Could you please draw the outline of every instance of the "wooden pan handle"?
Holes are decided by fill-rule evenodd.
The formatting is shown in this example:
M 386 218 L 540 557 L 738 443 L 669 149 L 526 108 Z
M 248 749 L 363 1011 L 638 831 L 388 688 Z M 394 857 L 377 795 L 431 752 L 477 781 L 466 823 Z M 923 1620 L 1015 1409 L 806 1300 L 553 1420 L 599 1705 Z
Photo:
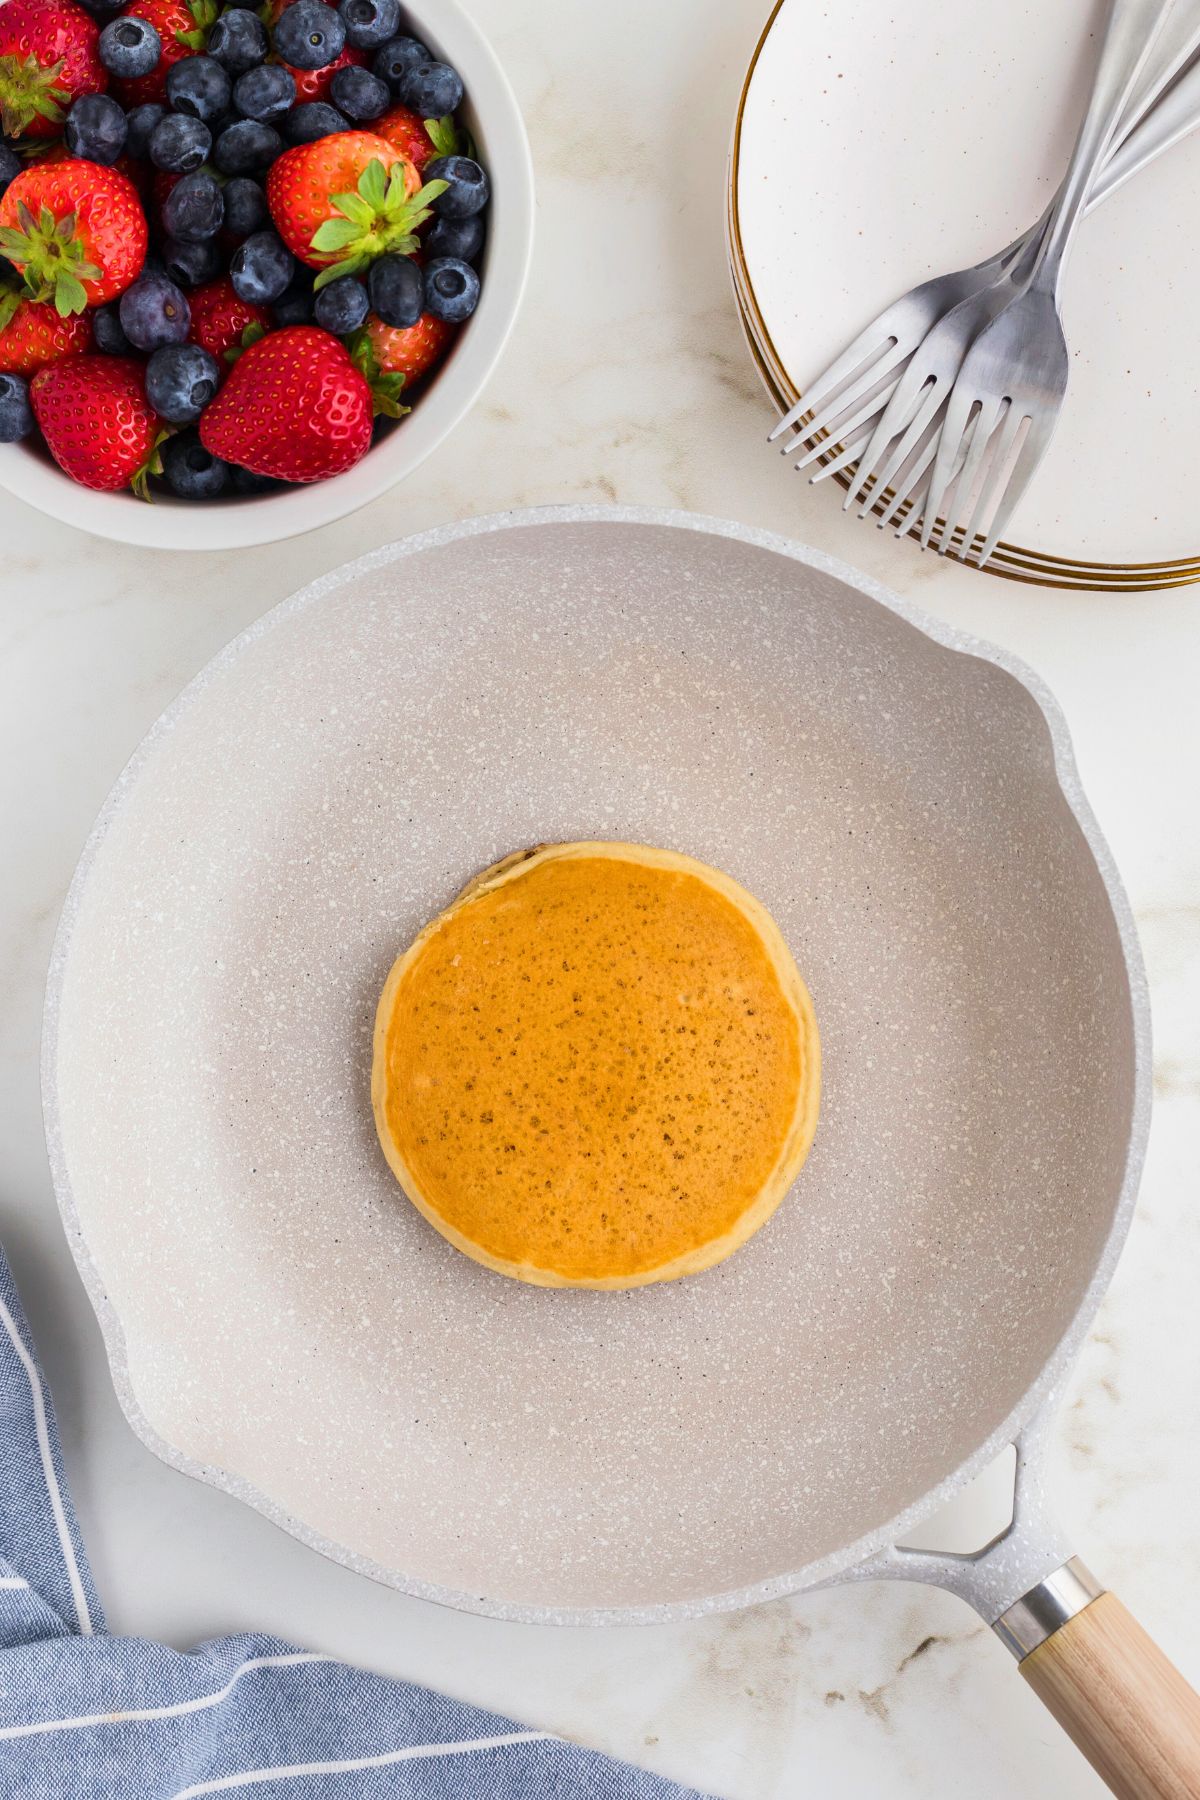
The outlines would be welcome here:
M 1200 1800 L 1200 1697 L 1115 1596 L 1105 1591 L 1058 1628 L 1019 1663 L 1020 1672 L 1120 1800 Z

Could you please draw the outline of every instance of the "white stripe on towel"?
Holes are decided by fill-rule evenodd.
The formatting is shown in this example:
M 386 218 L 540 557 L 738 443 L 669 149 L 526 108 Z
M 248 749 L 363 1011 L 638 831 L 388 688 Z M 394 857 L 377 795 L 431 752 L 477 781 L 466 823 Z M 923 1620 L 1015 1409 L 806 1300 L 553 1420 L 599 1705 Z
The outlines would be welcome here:
M 269 1781 L 338 1774 L 386 1766 L 408 1760 L 462 1755 L 511 1745 L 550 1741 L 550 1734 L 534 1732 L 517 1732 L 498 1736 L 443 1744 L 409 1746 L 377 1756 L 249 1770 L 203 1782 L 178 1791 L 171 1800 L 194 1800 L 198 1797 Z
M 297 1652 L 250 1658 L 238 1667 L 223 1688 L 210 1694 L 175 1704 L 150 1708 L 121 1710 L 108 1713 L 36 1722 L 0 1727 L 0 1741 L 56 1731 L 78 1729 L 104 1725 L 118 1725 L 186 1715 L 217 1705 L 226 1698 L 244 1674 L 262 1668 L 288 1667 L 302 1664 L 337 1661 L 333 1657 L 316 1653 Z
M 23 1578 L 15 1576 L 0 1577 L 0 1590 L 27 1590 L 30 1584 Z
M 0 1298 L 0 1316 L 29 1380 L 33 1399 L 36 1430 L 46 1485 L 66 1567 L 79 1630 L 82 1635 L 92 1635 L 93 1628 L 86 1597 L 75 1554 L 51 1453 L 44 1395 L 37 1370 L 20 1337 L 13 1319 L 4 1301 Z

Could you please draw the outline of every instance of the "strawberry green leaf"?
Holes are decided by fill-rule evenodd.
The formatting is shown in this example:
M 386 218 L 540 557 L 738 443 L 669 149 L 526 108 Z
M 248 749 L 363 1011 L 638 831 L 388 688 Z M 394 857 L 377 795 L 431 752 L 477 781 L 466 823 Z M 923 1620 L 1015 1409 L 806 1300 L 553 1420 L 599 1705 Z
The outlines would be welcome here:
M 64 270 L 56 279 L 54 291 L 54 304 L 59 315 L 65 317 L 82 312 L 86 309 L 87 301 L 86 293 L 81 283 L 75 275 L 69 271 Z
M 0 333 L 6 330 L 25 296 L 17 285 L 8 282 L 0 291 Z
M 446 182 L 429 182 L 411 199 L 405 191 L 408 164 L 399 156 L 389 172 L 378 158 L 372 160 L 359 178 L 357 193 L 331 195 L 330 202 L 334 215 L 321 222 L 309 243 L 326 264 L 315 286 L 322 287 L 340 276 L 359 273 L 376 258 L 385 254 L 411 254 L 419 247 L 415 228 L 429 217 L 429 203 L 446 190 Z
M 332 282 L 345 276 L 357 275 L 366 270 L 369 265 L 370 258 L 364 255 L 343 259 L 324 268 L 317 276 L 313 285 L 314 293 L 321 290 Z
M 388 197 L 389 183 L 387 173 L 382 162 L 376 158 L 369 163 L 360 178 L 358 188 L 361 199 L 373 213 L 382 210 Z
M 401 403 L 400 398 L 405 379 L 403 373 L 395 372 L 381 375 L 371 382 L 373 412 L 375 416 L 383 415 L 392 418 L 400 418 L 412 410 Z
M 446 115 L 438 119 L 424 119 L 423 124 L 437 156 L 464 155 L 474 158 L 476 154 L 475 142 L 470 132 L 464 127 L 458 125 L 452 115 Z
M 174 35 L 175 41 L 194 51 L 203 52 L 207 42 L 207 33 L 201 29 L 192 29 L 185 31 L 176 31 Z
M 129 484 L 135 495 L 143 501 L 152 502 L 153 496 L 148 484 L 150 476 L 161 476 L 163 472 L 163 464 L 161 450 L 163 443 L 173 434 L 173 430 L 169 428 L 159 433 L 155 439 L 145 460 L 134 473 Z
M 382 201 L 377 205 L 366 197 L 358 193 L 343 193 L 331 195 L 331 204 L 347 219 L 352 221 L 360 230 L 369 228 L 381 206 Z M 379 167 L 378 163 L 371 166 Z
M 313 248 L 320 251 L 337 251 L 356 241 L 360 234 L 360 225 L 347 219 L 330 219 L 323 222 L 311 240 Z
M 226 348 L 223 359 L 231 365 L 236 362 L 247 349 L 266 335 L 266 328 L 260 321 L 252 320 L 244 327 L 238 342 Z

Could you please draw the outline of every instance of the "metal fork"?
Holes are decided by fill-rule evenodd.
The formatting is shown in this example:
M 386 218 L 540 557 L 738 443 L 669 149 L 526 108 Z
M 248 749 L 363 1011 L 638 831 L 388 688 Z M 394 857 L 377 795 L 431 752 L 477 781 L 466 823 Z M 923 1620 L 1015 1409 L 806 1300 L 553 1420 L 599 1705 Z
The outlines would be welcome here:
M 875 473 L 870 499 L 880 495 L 915 447 L 948 391 L 972 336 L 1009 294 L 990 298 L 997 284 L 1046 225 L 1049 211 L 1028 234 L 973 267 L 937 277 L 903 295 L 867 326 L 811 386 L 769 435 L 772 442 L 795 426 L 798 435 L 782 449 L 786 455 L 809 446 L 795 467 L 803 469 L 825 453 L 826 461 L 812 478 L 816 482 L 857 462 L 858 470 L 845 502 L 847 509 Z M 1164 89 L 1200 46 L 1200 7 L 1182 4 L 1168 19 L 1127 99 L 1113 142 L 1121 147 L 1125 167 L 1121 182 L 1166 144 L 1150 145 L 1149 124 L 1135 130 Z M 889 517 L 907 497 L 914 473 L 923 474 L 934 458 L 931 447 L 894 500 Z M 959 307 L 958 331 L 939 335 L 934 327 Z M 1089 201 L 1089 209 L 1121 183 L 1105 184 L 1101 175 Z M 828 438 L 834 429 L 843 447 L 830 458 Z M 898 440 L 882 469 L 877 465 L 891 440 Z M 1196 71 L 1195 110 L 1200 115 L 1200 70 Z M 1137 156 L 1138 139 L 1147 133 L 1143 155 Z M 1170 143 L 1184 133 L 1176 127 Z
M 949 396 L 924 507 L 923 543 L 927 543 L 953 483 L 956 506 L 948 512 L 936 547 L 944 554 L 961 532 L 961 553 L 968 559 L 978 518 L 988 530 L 976 563 L 984 564 L 1049 446 L 1067 387 L 1070 360 L 1058 306 L 1062 269 L 1084 209 L 1092 177 L 1106 149 L 1155 36 L 1174 0 L 1113 0 L 1093 91 L 1052 216 L 1032 257 L 1011 266 L 1000 283 L 1011 291 L 1007 300 L 973 340 Z

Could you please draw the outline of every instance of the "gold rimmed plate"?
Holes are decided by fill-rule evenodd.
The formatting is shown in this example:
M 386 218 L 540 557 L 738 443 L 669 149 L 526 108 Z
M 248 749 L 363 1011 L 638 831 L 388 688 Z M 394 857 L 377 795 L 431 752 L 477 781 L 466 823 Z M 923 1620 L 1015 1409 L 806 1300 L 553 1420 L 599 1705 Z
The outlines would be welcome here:
M 934 273 L 978 261 L 1036 217 L 1054 190 L 1089 83 L 1100 5 L 1062 0 L 1006 0 L 964 13 L 954 0 L 928 0 L 898 35 L 883 0 L 866 0 L 852 12 L 815 5 L 812 0 L 778 0 L 750 62 L 735 122 L 728 193 L 728 253 L 747 340 L 767 390 L 780 411 L 796 403 L 807 380 L 892 298 Z M 1011 580 L 1127 592 L 1183 585 L 1200 579 L 1191 473 L 1200 352 L 1190 315 L 1200 282 L 1200 239 L 1178 228 L 1200 200 L 1199 133 L 1142 174 L 1085 222 L 1067 273 L 1063 308 L 1073 359 L 1071 388 L 1056 439 L 1013 524 L 1020 541 L 1001 543 L 988 569 Z

